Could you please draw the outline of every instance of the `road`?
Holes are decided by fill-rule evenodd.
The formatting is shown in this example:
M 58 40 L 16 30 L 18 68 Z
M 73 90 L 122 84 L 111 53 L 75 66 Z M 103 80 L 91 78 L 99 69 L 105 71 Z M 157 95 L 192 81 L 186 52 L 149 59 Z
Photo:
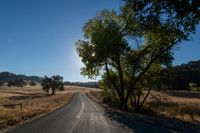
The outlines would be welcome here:
M 167 133 L 171 132 L 170 130 L 163 127 L 158 127 L 152 124 L 140 121 L 136 121 L 117 115 L 113 116 L 112 112 L 107 112 L 105 109 L 88 97 L 83 93 L 76 93 L 72 98 L 68 104 L 62 108 L 55 111 L 44 116 L 22 125 L 20 125 L 7 132 L 10 133 L 141 133 L 145 132 L 152 133 L 158 132 Z

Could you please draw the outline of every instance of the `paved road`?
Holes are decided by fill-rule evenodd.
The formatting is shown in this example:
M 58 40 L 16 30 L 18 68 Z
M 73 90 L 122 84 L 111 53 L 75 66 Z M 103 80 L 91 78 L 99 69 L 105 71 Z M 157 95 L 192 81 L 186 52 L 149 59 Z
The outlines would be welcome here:
M 153 126 L 153 125 L 145 122 L 130 120 L 127 118 L 121 116 L 115 115 L 115 116 L 110 112 L 108 112 L 99 105 L 89 98 L 83 93 L 76 93 L 72 98 L 68 105 L 67 105 L 62 108 L 42 117 L 34 120 L 25 124 L 18 126 L 7 132 L 10 133 L 142 133 L 144 132 L 153 133 L 157 132 L 168 133 L 171 131 L 165 128 Z M 113 118 L 116 117 L 118 118 Z

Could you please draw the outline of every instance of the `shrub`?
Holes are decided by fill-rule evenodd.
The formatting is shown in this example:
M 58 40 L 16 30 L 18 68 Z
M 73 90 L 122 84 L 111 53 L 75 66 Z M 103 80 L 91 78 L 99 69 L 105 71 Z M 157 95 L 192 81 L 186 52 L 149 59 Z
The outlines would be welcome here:
M 4 83 L 5 82 L 1 82 L 0 80 L 0 85 L 1 87 Z
M 32 81 L 32 83 L 31 81 L 29 85 L 31 86 L 35 86 L 36 84 L 36 83 Z
M 198 87 L 196 83 L 189 83 L 189 90 L 192 91 L 200 91 L 200 87 Z
M 17 87 L 22 87 L 27 85 L 27 84 L 24 80 L 20 79 L 17 79 L 13 81 L 9 81 L 7 84 L 8 87 L 14 86 Z

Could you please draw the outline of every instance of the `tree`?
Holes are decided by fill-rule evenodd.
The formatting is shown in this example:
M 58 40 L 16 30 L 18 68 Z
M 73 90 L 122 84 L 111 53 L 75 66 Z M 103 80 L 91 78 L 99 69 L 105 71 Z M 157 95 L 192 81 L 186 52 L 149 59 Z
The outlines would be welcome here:
M 56 76 L 49 77 L 45 76 L 41 84 L 42 85 L 42 89 L 47 93 L 49 94 L 50 88 L 51 90 L 51 95 L 54 95 L 56 90 L 60 90 L 60 91 L 64 90 L 63 79 L 64 78 L 58 75 Z
M 31 81 L 29 84 L 30 86 L 34 86 L 37 85 L 35 82 Z
M 83 29 L 87 41 L 83 40 L 79 40 L 76 44 L 78 53 L 86 67 L 82 68 L 82 74 L 85 75 L 89 76 L 91 78 L 95 76 L 99 75 L 101 68 L 103 68 L 104 67 L 108 77 L 110 79 L 109 82 L 111 82 L 113 90 L 114 89 L 115 89 L 120 100 L 120 106 L 122 107 L 124 104 L 124 94 L 125 92 L 121 60 L 122 55 L 128 52 L 130 48 L 129 49 L 127 41 L 123 37 L 120 32 L 122 26 L 120 20 L 118 20 L 118 18 L 117 14 L 113 11 L 110 12 L 106 10 L 104 10 L 86 24 Z M 117 72 L 120 84 L 120 86 L 117 86 L 116 81 L 112 80 L 110 76 L 112 74 L 110 74 L 112 70 Z
M 27 85 L 26 81 L 25 81 L 22 79 L 18 78 L 12 81 L 9 81 L 7 84 L 8 87 L 14 86 L 17 87 L 22 87 Z
M 190 40 L 190 34 L 195 32 L 196 25 L 199 23 L 200 17 L 199 5 L 197 1 L 190 1 L 182 0 L 184 5 L 180 5 L 178 1 L 165 0 L 161 1 L 151 0 L 126 0 L 124 5 L 121 8 L 121 13 L 119 14 L 113 11 L 104 10 L 88 21 L 83 28 L 84 36 L 84 40 L 78 40 L 76 43 L 77 51 L 85 66 L 81 70 L 81 74 L 93 78 L 102 73 L 106 74 L 107 83 L 110 84 L 108 88 L 115 91 L 118 96 L 120 103 L 119 107 L 126 110 L 128 101 L 133 97 L 134 109 L 139 110 L 148 96 L 151 89 L 151 83 L 156 81 L 150 80 L 158 74 L 161 68 L 170 66 L 173 57 L 172 48 L 176 45 L 185 40 Z M 149 90 L 141 101 L 141 95 L 144 94 L 142 90 Z M 115 76 L 111 75 L 114 71 Z
M 3 86 L 4 82 L 0 81 L 0 86 Z

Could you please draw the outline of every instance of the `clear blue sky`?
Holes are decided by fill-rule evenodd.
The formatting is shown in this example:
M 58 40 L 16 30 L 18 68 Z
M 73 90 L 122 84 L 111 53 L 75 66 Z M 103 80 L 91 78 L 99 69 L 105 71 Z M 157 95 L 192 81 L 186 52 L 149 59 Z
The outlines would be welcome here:
M 41 76 L 58 74 L 63 76 L 65 80 L 72 81 L 91 81 L 80 75 L 80 69 L 83 65 L 77 55 L 74 44 L 77 40 L 82 38 L 82 28 L 85 22 L 91 17 L 95 16 L 96 12 L 105 8 L 118 10 L 122 0 L 0 0 L 0 67 L 0 71 L 10 71 L 18 74 L 35 75 Z M 194 41 L 186 42 L 179 46 L 175 52 L 175 57 L 174 64 L 186 63 L 189 60 L 196 60 L 200 59 L 200 27 L 198 27 L 196 36 L 194 34 Z

